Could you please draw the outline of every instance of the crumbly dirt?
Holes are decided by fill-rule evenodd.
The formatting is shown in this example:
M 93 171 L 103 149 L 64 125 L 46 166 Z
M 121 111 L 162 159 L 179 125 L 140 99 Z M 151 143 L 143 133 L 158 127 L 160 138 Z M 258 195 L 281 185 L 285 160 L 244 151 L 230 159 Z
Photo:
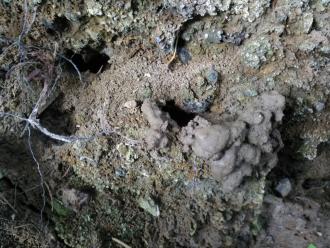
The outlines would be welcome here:
M 0 7 L 0 247 L 186 247 L 289 247 L 328 248 L 330 243 L 330 167 L 329 138 L 330 108 L 329 104 L 330 82 L 330 3 L 326 0 L 197 1 L 185 0 L 144 1 L 140 0 L 110 1 L 85 0 L 79 1 L 20 1 L 2 0 Z M 290 181 L 290 188 L 285 196 L 275 190 L 283 178 Z

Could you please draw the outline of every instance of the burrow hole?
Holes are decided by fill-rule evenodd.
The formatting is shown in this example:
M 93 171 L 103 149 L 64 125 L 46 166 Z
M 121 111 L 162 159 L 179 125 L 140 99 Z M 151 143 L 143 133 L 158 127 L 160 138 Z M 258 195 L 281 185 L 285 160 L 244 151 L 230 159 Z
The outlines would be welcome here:
M 166 104 L 162 107 L 162 111 L 167 112 L 174 121 L 181 127 L 187 126 L 187 125 L 191 120 L 195 118 L 196 114 L 187 112 L 182 109 L 178 106 L 176 105 L 174 100 L 169 100 L 171 101 L 166 101 Z
M 57 34 L 58 33 L 60 34 L 65 32 L 69 32 L 71 29 L 71 22 L 66 17 L 62 16 L 56 16 L 52 22 L 50 23 L 45 23 L 46 30 L 48 34 L 53 35 Z
M 64 135 L 71 135 L 75 133 L 77 128 L 76 129 L 75 123 L 72 117 L 74 110 L 73 106 L 71 109 L 67 110 L 63 110 L 62 108 L 63 102 L 62 100 L 64 96 L 62 92 L 56 99 L 39 117 L 41 125 L 46 128 L 50 131 L 57 134 Z
M 82 49 L 80 53 L 76 53 L 69 49 L 65 52 L 65 56 L 72 61 L 80 72 L 84 72 L 88 71 L 92 73 L 94 73 L 103 72 L 108 64 L 109 56 L 103 53 L 101 53 L 96 50 L 89 47 L 87 47 Z M 71 70 L 75 70 L 75 69 L 71 63 L 68 62 L 66 63 Z

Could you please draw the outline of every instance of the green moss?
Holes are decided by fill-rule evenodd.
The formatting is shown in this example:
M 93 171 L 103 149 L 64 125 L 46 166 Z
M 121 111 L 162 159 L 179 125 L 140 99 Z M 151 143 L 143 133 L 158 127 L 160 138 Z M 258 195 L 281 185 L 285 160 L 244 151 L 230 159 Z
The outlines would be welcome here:
M 52 203 L 53 208 L 55 213 L 56 214 L 61 217 L 68 217 L 72 212 L 72 211 L 64 206 L 62 202 L 57 199 L 54 199 Z
M 311 160 L 317 157 L 317 143 L 308 141 L 305 141 L 299 148 L 297 152 L 299 158 L 303 159 L 307 159 Z

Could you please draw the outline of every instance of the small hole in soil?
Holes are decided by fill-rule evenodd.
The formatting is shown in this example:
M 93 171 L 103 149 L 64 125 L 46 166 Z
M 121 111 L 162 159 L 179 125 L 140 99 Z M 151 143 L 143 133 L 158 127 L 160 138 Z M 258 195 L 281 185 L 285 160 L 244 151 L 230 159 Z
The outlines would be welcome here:
M 0 80 L 3 80 L 4 81 L 6 77 L 6 71 L 1 69 L 0 70 Z M 0 49 L 0 53 L 1 55 L 1 51 Z
M 104 71 L 105 68 L 108 63 L 109 58 L 106 54 L 102 53 L 100 53 L 96 50 L 88 47 L 83 49 L 82 50 L 79 54 L 75 53 L 71 50 L 67 50 L 66 55 L 67 58 L 71 59 L 74 64 L 76 65 L 80 72 L 91 71 L 89 72 L 95 73 Z M 73 70 L 74 70 L 73 66 L 69 63 L 65 63 Z
M 131 3 L 131 7 L 133 11 L 138 11 L 139 9 L 139 1 L 135 0 L 132 0 Z
M 76 128 L 71 116 L 74 109 L 72 109 L 65 111 L 61 111 L 61 107 L 62 103 L 60 99 L 63 98 L 63 95 L 60 95 L 39 117 L 41 125 L 46 128 L 50 131 L 61 135 L 71 135 L 76 132 Z
M 61 33 L 68 32 L 71 28 L 71 24 L 69 20 L 66 17 L 62 16 L 56 16 L 52 23 L 48 24 L 46 24 L 46 28 L 48 33 L 55 36 L 56 32 Z
M 190 120 L 194 119 L 196 115 L 191 113 L 186 112 L 177 106 L 173 100 L 169 101 L 167 101 L 165 106 L 161 108 L 163 109 L 162 110 L 168 113 L 169 113 L 170 117 L 181 127 L 182 127 L 186 126 L 189 122 Z
M 307 190 L 314 188 L 324 188 L 326 186 L 329 181 L 324 180 L 320 179 L 308 179 L 310 178 L 307 179 L 302 183 L 302 187 Z
M 89 195 L 91 198 L 95 198 L 97 194 L 96 190 L 88 186 L 84 186 L 80 188 L 80 191 L 84 193 Z
M 309 179 L 307 179 L 303 182 L 302 187 L 305 189 L 310 189 L 313 185 L 313 180 Z
M 157 7 L 156 12 L 157 14 L 161 12 L 164 8 L 163 4 L 161 4 Z

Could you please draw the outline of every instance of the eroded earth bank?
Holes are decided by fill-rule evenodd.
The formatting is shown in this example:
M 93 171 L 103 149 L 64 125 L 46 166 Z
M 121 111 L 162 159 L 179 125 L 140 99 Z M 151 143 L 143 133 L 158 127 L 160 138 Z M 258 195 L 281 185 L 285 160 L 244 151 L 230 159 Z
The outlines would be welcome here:
M 330 109 L 329 103 L 330 83 L 330 0 L 115 0 L 46 1 L 38 0 L 0 0 L 0 247 L 216 247 L 273 247 L 328 248 L 330 244 Z

